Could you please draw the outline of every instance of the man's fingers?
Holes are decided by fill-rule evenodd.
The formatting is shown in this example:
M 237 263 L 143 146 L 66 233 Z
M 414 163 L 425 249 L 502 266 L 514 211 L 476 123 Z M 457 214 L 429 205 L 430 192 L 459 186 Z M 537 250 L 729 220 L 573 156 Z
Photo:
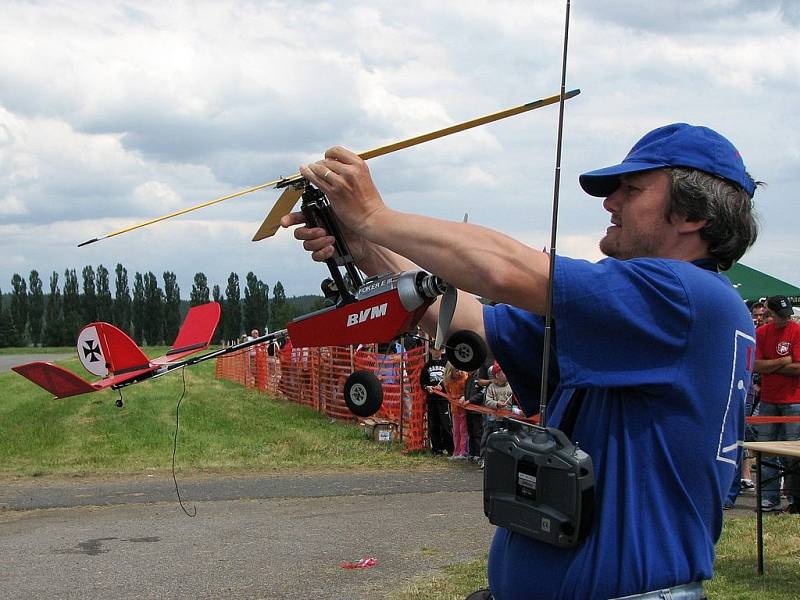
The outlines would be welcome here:
M 334 255 L 334 249 L 331 245 L 324 248 L 316 251 L 312 253 L 312 259 L 318 262 L 323 262 L 329 259 Z
M 304 250 L 313 252 L 322 250 L 328 247 L 332 247 L 335 242 L 333 236 L 326 236 L 322 237 L 318 237 L 306 239 L 303 243 Z
M 297 212 L 293 212 L 283 216 L 280 220 L 281 227 L 287 228 L 294 225 L 305 224 L 305 218 L 302 212 Z
M 357 154 L 341 146 L 334 146 L 326 151 L 325 156 L 326 159 L 330 159 L 345 164 L 355 164 L 362 160 Z

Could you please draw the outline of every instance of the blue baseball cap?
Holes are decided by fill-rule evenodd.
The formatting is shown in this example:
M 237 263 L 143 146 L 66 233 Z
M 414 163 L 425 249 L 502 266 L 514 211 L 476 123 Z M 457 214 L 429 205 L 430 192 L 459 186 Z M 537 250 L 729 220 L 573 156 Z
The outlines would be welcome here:
M 666 167 L 682 167 L 696 169 L 725 179 L 741 187 L 752 197 L 756 187 L 755 182 L 747 172 L 740 154 L 730 141 L 715 131 L 706 127 L 689 125 L 685 123 L 675 123 L 658 128 L 648 133 L 637 142 L 620 164 L 584 173 L 579 178 L 580 185 L 590 196 L 605 197 L 613 193 L 619 185 L 621 175 Z

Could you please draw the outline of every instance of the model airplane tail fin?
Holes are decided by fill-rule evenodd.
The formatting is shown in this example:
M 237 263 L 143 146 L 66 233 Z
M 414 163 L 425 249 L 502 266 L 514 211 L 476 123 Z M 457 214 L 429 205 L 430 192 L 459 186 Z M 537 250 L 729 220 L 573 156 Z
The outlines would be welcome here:
M 82 364 L 90 373 L 102 377 L 107 377 L 110 373 L 117 375 L 150 367 L 150 361 L 133 340 L 117 327 L 105 322 L 96 322 L 85 326 L 81 331 L 78 338 L 77 347 L 78 356 Z
M 183 357 L 209 347 L 220 318 L 221 310 L 220 306 L 216 301 L 190 308 L 171 348 L 164 357 L 153 361 L 161 364 L 175 361 Z
M 64 398 L 98 390 L 90 383 L 82 379 L 73 373 L 63 368 L 47 362 L 33 362 L 13 367 L 11 369 L 51 393 L 58 398 Z

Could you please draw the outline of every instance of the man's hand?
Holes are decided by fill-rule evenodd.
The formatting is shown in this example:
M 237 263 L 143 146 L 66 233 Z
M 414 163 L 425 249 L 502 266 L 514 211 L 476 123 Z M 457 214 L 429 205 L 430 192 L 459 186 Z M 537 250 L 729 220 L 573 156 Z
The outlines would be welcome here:
M 339 146 L 335 146 L 327 151 L 324 159 L 311 164 L 300 166 L 300 173 L 323 192 L 329 200 L 339 221 L 352 232 L 365 237 L 371 222 L 376 216 L 387 209 L 372 179 L 366 162 L 353 152 Z

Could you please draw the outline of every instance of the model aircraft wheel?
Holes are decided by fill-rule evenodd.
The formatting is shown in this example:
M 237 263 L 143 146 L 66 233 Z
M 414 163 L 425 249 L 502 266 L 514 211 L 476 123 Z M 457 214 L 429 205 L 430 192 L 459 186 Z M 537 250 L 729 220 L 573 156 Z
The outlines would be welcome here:
M 481 337 L 473 331 L 469 330 L 460 330 L 451 335 L 446 344 L 446 358 L 457 368 L 464 371 L 473 371 L 479 368 L 486 360 L 488 353 L 485 343 Z
M 369 417 L 376 413 L 381 407 L 383 398 L 383 393 L 382 384 L 374 374 L 368 371 L 354 371 L 346 380 L 344 388 L 344 397 L 345 403 L 350 411 L 356 415 L 362 417 Z

